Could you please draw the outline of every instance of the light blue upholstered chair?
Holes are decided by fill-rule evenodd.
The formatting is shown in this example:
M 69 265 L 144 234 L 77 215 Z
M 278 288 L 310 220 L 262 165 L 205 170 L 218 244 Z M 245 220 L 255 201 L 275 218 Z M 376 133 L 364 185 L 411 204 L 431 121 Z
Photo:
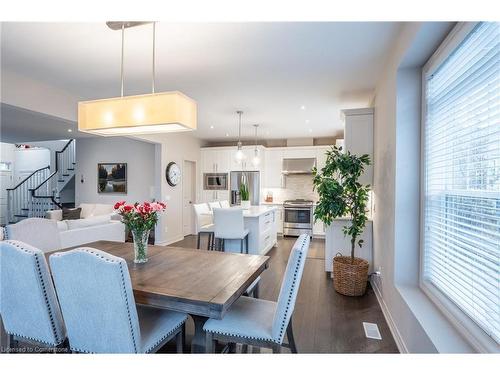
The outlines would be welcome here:
M 178 352 L 182 352 L 184 325 L 187 318 L 186 314 L 139 305 L 136 306 L 127 265 L 124 259 L 109 254 L 92 248 L 81 248 L 70 251 L 57 253 L 50 256 L 50 263 L 55 285 L 66 327 L 71 351 L 90 353 L 148 353 L 155 352 L 171 339 L 176 338 Z
M 66 336 L 63 320 L 52 281 L 45 258 L 41 250 L 19 241 L 8 240 L 0 242 L 0 310 L 5 330 L 9 335 L 11 347 L 16 347 L 17 341 L 36 342 L 52 347 L 64 347 Z
M 263 300 L 246 297 L 240 297 L 230 308 L 222 320 L 210 319 L 205 323 L 204 328 L 207 336 L 206 341 L 207 352 L 213 352 L 218 340 L 233 343 L 241 343 L 245 345 L 251 345 L 270 348 L 275 352 L 280 352 L 282 346 L 289 347 L 294 354 L 298 352 L 294 341 L 292 325 L 292 316 L 309 247 L 310 239 L 308 235 L 301 235 L 297 240 L 292 248 L 277 302 Z M 286 331 L 288 339 L 288 345 L 282 343 Z
M 60 250 L 61 248 L 60 236 L 56 221 L 42 218 L 28 218 L 14 224 L 7 225 L 5 231 L 6 239 L 12 240 L 21 241 L 45 252 L 49 251 Z

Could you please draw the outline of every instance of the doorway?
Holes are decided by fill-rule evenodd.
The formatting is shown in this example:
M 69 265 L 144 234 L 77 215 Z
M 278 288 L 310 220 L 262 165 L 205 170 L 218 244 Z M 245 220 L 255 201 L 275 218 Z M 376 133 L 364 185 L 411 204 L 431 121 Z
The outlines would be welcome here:
M 185 236 L 195 234 L 195 220 L 193 205 L 196 200 L 196 162 L 184 160 L 183 165 L 183 182 L 182 186 L 183 192 L 183 235 Z

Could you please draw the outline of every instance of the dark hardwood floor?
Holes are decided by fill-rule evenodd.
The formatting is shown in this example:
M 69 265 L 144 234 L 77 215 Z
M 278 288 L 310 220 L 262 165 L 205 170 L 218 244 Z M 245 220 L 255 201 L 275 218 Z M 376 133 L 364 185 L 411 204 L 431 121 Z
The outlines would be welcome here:
M 299 353 L 398 353 L 398 350 L 381 310 L 373 290 L 369 286 L 366 294 L 361 297 L 346 297 L 335 292 L 332 281 L 324 271 L 324 240 L 314 239 L 311 244 L 293 316 L 293 323 L 295 338 Z M 260 298 L 277 301 L 282 279 L 295 238 L 279 238 L 277 247 L 272 249 L 268 254 L 271 258 L 269 269 L 263 272 L 260 288 Z M 362 322 L 377 323 L 383 340 L 370 339 L 365 337 Z M 188 236 L 183 240 L 171 246 L 196 248 L 196 236 Z M 193 331 L 193 323 L 189 320 L 187 326 L 187 338 L 188 344 Z M 168 344 L 162 351 L 167 352 L 173 351 L 174 347 Z M 270 352 L 264 349 L 252 348 L 253 352 Z M 206 248 L 206 243 L 202 243 L 202 248 Z M 282 349 L 285 354 L 289 349 Z

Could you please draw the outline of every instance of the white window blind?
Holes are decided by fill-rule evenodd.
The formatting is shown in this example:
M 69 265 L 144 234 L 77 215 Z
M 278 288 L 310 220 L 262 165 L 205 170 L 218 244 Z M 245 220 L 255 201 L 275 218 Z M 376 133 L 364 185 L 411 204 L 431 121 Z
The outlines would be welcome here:
M 425 93 L 426 109 L 424 136 L 424 197 L 423 282 L 429 283 L 485 331 L 496 343 L 500 342 L 500 23 L 479 23 L 433 73 L 426 77 Z

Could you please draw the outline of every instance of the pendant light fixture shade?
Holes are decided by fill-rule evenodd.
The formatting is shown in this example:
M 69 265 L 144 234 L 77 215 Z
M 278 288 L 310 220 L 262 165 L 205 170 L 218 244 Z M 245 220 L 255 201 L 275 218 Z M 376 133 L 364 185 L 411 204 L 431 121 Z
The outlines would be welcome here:
M 165 92 L 160 93 L 121 97 L 82 102 L 78 102 L 78 127 L 79 131 L 106 136 L 117 136 L 131 134 L 146 134 L 189 131 L 196 130 L 197 124 L 197 107 L 195 101 L 179 92 Z
M 235 156 L 236 160 L 239 162 L 240 162 L 246 158 L 242 149 L 241 134 L 241 128 L 242 124 L 241 119 L 243 112 L 244 111 L 237 111 L 237 113 L 239 116 L 239 129 L 237 146 L 237 150 Z
M 124 32 L 126 28 L 142 25 L 146 22 L 122 22 L 121 27 L 115 22 L 107 24 L 112 30 L 122 30 L 121 77 L 121 97 L 79 102 L 78 107 L 78 131 L 105 136 L 117 136 L 174 132 L 191 131 L 197 129 L 197 105 L 195 101 L 178 91 L 155 93 L 155 23 L 153 23 L 152 60 L 152 89 L 150 94 L 127 96 L 123 96 L 124 82 L 123 58 L 124 54 Z

